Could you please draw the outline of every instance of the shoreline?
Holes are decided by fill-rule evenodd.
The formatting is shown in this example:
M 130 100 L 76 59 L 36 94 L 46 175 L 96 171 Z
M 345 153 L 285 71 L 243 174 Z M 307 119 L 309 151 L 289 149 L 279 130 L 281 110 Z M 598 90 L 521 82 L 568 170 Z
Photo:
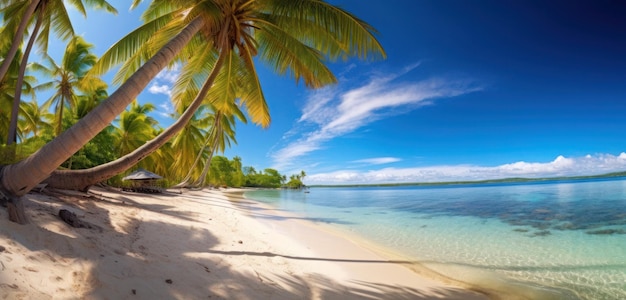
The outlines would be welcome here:
M 375 278 L 389 281 L 409 285 L 418 281 L 423 284 L 444 286 L 456 290 L 461 290 L 469 294 L 463 295 L 458 295 L 459 299 L 501 299 L 503 295 L 495 290 L 453 279 L 437 272 L 423 265 L 419 262 L 390 248 L 378 244 L 345 229 L 308 219 L 293 213 L 282 211 L 277 208 L 254 199 L 247 198 L 243 195 L 247 191 L 254 191 L 254 189 L 229 189 L 221 191 L 228 196 L 230 200 L 236 202 L 242 199 L 255 202 L 250 207 L 249 215 L 255 219 L 254 210 L 260 207 L 264 210 L 270 210 L 278 218 L 283 218 L 291 221 L 289 229 L 277 227 L 274 220 L 267 221 L 260 218 L 258 221 L 272 227 L 272 229 L 293 239 L 295 243 L 302 244 L 313 250 L 315 255 L 326 257 L 331 261 L 335 261 L 352 277 L 362 276 L 364 270 L 374 274 L 386 274 Z M 336 258 L 354 255 L 368 257 L 360 261 L 364 263 L 387 265 L 387 269 L 368 266 L 357 266 L 349 262 L 359 262 L 359 260 Z M 320 239 L 341 244 L 330 247 L 318 242 Z M 519 297 L 507 295 L 507 299 L 526 299 L 523 297 Z M 449 299 L 457 299 L 456 295 Z M 399 272 L 403 276 L 396 276 Z M 411 278 L 413 282 L 404 278 Z M 411 274 L 406 274 L 407 269 Z
M 488 299 L 485 295 L 469 290 L 429 280 L 398 264 L 392 263 L 350 241 L 313 228 L 302 227 L 299 238 L 305 238 L 306 243 L 299 243 L 290 232 L 281 231 L 303 223 L 292 217 L 276 216 L 275 211 L 256 205 L 255 216 L 249 216 L 249 206 L 256 202 L 243 199 L 229 200 L 228 192 L 215 190 L 187 191 L 183 193 L 146 194 L 130 193 L 94 187 L 89 193 L 52 190 L 28 194 L 24 200 L 30 225 L 18 225 L 7 220 L 6 210 L 0 210 L 0 295 L 12 299 L 276 299 Z M 57 217 L 59 209 L 67 209 L 75 213 L 80 220 L 92 224 L 92 228 L 72 228 Z M 342 243 L 346 247 L 342 253 L 336 246 Z
M 292 212 L 279 211 L 280 209 L 253 199 L 245 198 L 243 194 L 247 191 L 254 191 L 254 189 L 231 189 L 223 191 L 229 195 L 234 195 L 238 198 L 255 201 L 260 206 L 276 211 L 277 215 L 288 218 L 294 218 L 301 223 L 300 225 L 322 232 L 350 242 L 356 247 L 366 251 L 370 251 L 381 260 L 385 260 L 409 270 L 424 279 L 431 280 L 439 284 L 458 288 L 479 293 L 490 299 L 532 299 L 555 300 L 564 295 L 572 296 L 571 291 L 550 286 L 544 286 L 504 279 L 496 274 L 487 270 L 478 268 L 471 268 L 465 265 L 446 264 L 433 262 L 423 262 L 418 258 L 412 257 L 397 250 L 377 243 L 345 228 L 305 218 Z M 301 236 L 297 229 L 288 234 L 294 236 Z M 296 239 L 297 243 L 308 243 L 305 239 Z M 327 250 L 324 255 L 333 254 Z M 344 266 L 349 270 L 349 266 Z

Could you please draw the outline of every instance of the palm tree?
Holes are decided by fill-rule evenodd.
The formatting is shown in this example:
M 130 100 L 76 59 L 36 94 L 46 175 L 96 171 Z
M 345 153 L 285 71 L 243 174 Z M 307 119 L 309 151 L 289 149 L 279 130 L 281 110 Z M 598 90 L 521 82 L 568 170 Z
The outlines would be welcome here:
M 37 39 L 42 51 L 46 54 L 50 30 L 52 29 L 61 40 L 66 40 L 74 36 L 74 31 L 65 5 L 66 1 L 60 0 L 33 0 L 29 1 L 7 0 L 0 1 L 0 12 L 3 14 L 5 26 L 1 34 L 4 35 L 12 36 L 10 46 L 0 67 L 0 78 L 4 77 L 9 69 L 9 64 L 14 58 L 22 42 L 23 38 L 28 26 L 33 23 L 32 17 L 36 16 L 35 24 L 39 23 L 39 27 L 31 33 L 31 37 Z M 86 9 L 85 5 L 105 10 L 112 13 L 116 14 L 118 11 L 105 0 L 73 0 L 68 2 L 86 18 Z
M 230 146 L 231 141 L 236 143 L 234 127 L 235 125 L 235 116 L 242 122 L 246 124 L 247 120 L 241 111 L 236 106 L 232 109 L 235 113 L 235 115 L 224 115 L 224 113 L 220 111 L 215 111 L 215 108 L 212 108 L 213 113 L 208 115 L 211 119 L 211 130 L 205 134 L 206 136 L 196 157 L 187 174 L 176 187 L 193 186 L 201 186 L 203 185 L 209 170 L 212 157 L 216 150 L 223 152 L 227 146 Z M 206 158 L 204 166 L 201 175 L 197 176 L 197 180 L 191 185 L 190 182 L 196 167 L 202 158 Z
M 75 152 L 93 138 L 113 120 L 147 85 L 162 69 L 166 67 L 192 38 L 194 34 L 200 30 L 201 22 L 197 21 L 183 30 L 148 61 L 107 99 L 86 116 L 34 154 L 17 163 L 1 167 L 0 182 L 0 198 L 6 198 L 10 220 L 19 223 L 27 222 L 21 197 L 42 181 L 51 175 L 53 171 Z
M 40 106 L 34 98 L 32 101 L 23 103 L 22 107 L 21 105 L 22 118 L 20 118 L 20 128 L 23 136 L 27 136 L 32 135 L 32 137 L 36 138 L 40 137 L 42 132 L 48 130 L 52 131 L 52 125 L 47 121 L 53 118 L 53 114 L 49 112 L 47 106 Z
M 4 77 L 9 68 L 10 63 L 14 58 L 29 24 L 33 22 L 32 17 L 35 16 L 34 25 L 21 61 L 18 77 L 18 85 L 15 92 L 15 97 L 13 102 L 8 139 L 9 144 L 15 140 L 15 134 L 17 130 L 18 109 L 21 99 L 20 95 L 21 91 L 20 85 L 22 80 L 32 47 L 36 40 L 43 53 L 47 53 L 48 42 L 51 29 L 64 41 L 74 36 L 74 31 L 67 11 L 63 0 L 45 0 L 15 1 L 3 1 L 0 5 L 0 11 L 3 15 L 5 20 L 5 25 L 1 35 L 9 35 L 13 36 L 11 45 L 0 68 L 0 78 Z M 113 13 L 118 13 L 114 8 L 104 0 L 89 0 L 87 4 L 101 8 Z M 82 0 L 69 1 L 80 12 L 86 17 L 85 5 Z M 8 41 L 6 37 L 1 40 Z
M 107 90 L 108 86 L 102 81 L 100 86 L 98 84 L 86 87 L 84 93 L 78 96 L 78 102 L 74 109 L 74 114 L 75 120 L 72 124 L 76 121 L 84 117 L 103 101 L 108 98 L 108 94 Z
M 0 136 L 1 140 L 5 140 L 8 135 L 9 129 L 10 116 L 11 116 L 10 112 L 7 108 L 11 107 L 13 102 L 14 97 L 14 93 L 17 80 L 17 75 L 19 66 L 16 58 L 10 66 L 10 70 L 5 77 L 0 78 Z
M 331 59 L 353 55 L 365 58 L 369 52 L 384 54 L 380 46 L 371 33 L 371 27 L 348 13 L 326 3 L 312 0 L 302 1 L 301 6 L 294 6 L 286 1 L 248 1 L 228 0 L 214 1 L 154 1 L 144 15 L 147 24 L 120 41 L 105 53 L 93 70 L 104 72 L 124 55 L 128 56 L 128 46 L 137 46 L 130 60 L 126 61 L 117 75 L 116 80 L 123 80 L 150 52 L 146 45 L 159 45 L 165 40 L 164 35 L 183 25 L 188 26 L 201 22 L 203 27 L 200 38 L 194 39 L 184 51 L 183 58 L 191 57 L 183 69 L 174 91 L 174 100 L 183 104 L 190 103 L 186 112 L 173 124 L 157 137 L 128 155 L 115 162 L 87 170 L 75 171 L 56 171 L 47 181 L 51 186 L 82 189 L 126 170 L 151 152 L 157 149 L 184 127 L 203 102 L 207 101 L 227 114 L 231 112 L 233 99 L 240 99 L 239 104 L 245 106 L 253 121 L 266 127 L 269 123 L 269 114 L 256 73 L 252 57 L 257 54 L 272 65 L 279 74 L 288 72 L 297 80 L 302 79 L 308 87 L 318 87 L 337 81 L 324 64 L 325 54 Z M 79 180 L 55 180 L 57 176 L 74 177 Z M 292 14 L 307 9 L 316 15 Z M 306 31 L 310 36 L 303 35 L 294 27 Z M 208 90 L 212 85 L 215 92 L 208 96 Z M 145 38 L 140 42 L 136 41 L 139 36 Z
M 9 126 L 11 118 L 11 111 L 5 109 L 11 107 L 14 102 L 14 94 L 17 87 L 21 87 L 21 92 L 34 98 L 35 93 L 32 87 L 36 80 L 33 76 L 24 76 L 21 84 L 18 79 L 19 66 L 18 62 L 22 56 L 20 52 L 17 52 L 16 58 L 10 66 L 9 71 L 4 78 L 0 79 L 0 134 L 1 140 L 7 140 L 10 131 Z M 13 141 L 14 137 L 10 140 Z
M 66 107 L 73 108 L 77 102 L 80 90 L 87 90 L 94 86 L 105 86 L 104 82 L 97 77 L 91 76 L 86 76 L 86 72 L 95 64 L 97 57 L 90 52 L 94 45 L 87 43 L 81 36 L 75 36 L 68 44 L 60 65 L 56 64 L 53 59 L 45 54 L 45 60 L 48 66 L 37 63 L 33 63 L 33 70 L 37 71 L 54 80 L 44 83 L 35 88 L 39 90 L 55 90 L 54 94 L 46 101 L 45 105 L 50 106 L 54 106 L 56 127 L 55 132 L 57 136 L 63 131 L 63 114 Z
M 20 64 L 16 83 L 14 96 L 11 113 L 11 118 L 9 124 L 9 130 L 8 134 L 7 143 L 9 145 L 16 142 L 17 130 L 18 117 L 18 113 L 19 107 L 21 103 L 21 97 L 22 87 L 27 65 L 27 61 L 35 41 L 36 34 L 32 34 L 28 42 L 26 47 Z M 35 33 L 39 30 L 41 23 L 41 19 L 39 19 L 35 25 L 33 32 Z
M 154 105 L 150 104 L 140 105 L 135 101 L 131 105 L 128 110 L 122 112 L 118 121 L 119 127 L 115 127 L 113 134 L 116 141 L 115 148 L 119 151 L 118 154 L 120 157 L 131 152 L 152 138 L 153 138 L 155 121 L 146 114 L 154 110 Z
M 209 155 L 206 161 L 202 172 L 200 176 L 193 185 L 200 187 L 204 186 L 210 169 L 213 156 L 216 151 L 223 153 L 228 145 L 229 147 L 231 142 L 232 141 L 236 143 L 235 136 L 235 132 L 233 129 L 235 122 L 234 116 L 230 115 L 226 115 L 223 113 L 218 111 L 216 114 L 215 121 L 209 134 L 206 139 L 212 141 L 209 151 Z
M 172 179 L 178 179 L 182 178 L 185 184 L 193 176 L 198 176 L 201 171 L 197 167 L 200 159 L 207 156 L 206 144 L 210 139 L 204 137 L 208 134 L 206 129 L 210 127 L 215 118 L 215 114 L 209 112 L 209 106 L 203 105 L 198 110 L 194 116 L 186 126 L 171 141 L 171 146 L 178 154 L 169 174 Z M 183 186 L 184 184 L 180 184 L 177 186 Z
M 114 46 L 108 55 L 103 56 L 101 71 L 117 63 L 120 57 L 132 57 L 121 67 L 124 73 L 142 64 L 107 101 L 38 152 L 22 162 L 5 167 L 2 171 L 2 187 L 10 196 L 16 212 L 22 211 L 15 196 L 21 196 L 54 171 L 60 163 L 89 140 L 121 111 L 156 74 L 173 60 L 180 51 L 188 44 L 179 60 L 188 60 L 190 68 L 200 68 L 192 63 L 199 57 L 206 57 L 208 61 L 215 60 L 208 68 L 203 60 L 201 70 L 211 69 L 210 73 L 187 73 L 183 70 L 179 83 L 187 82 L 189 86 L 201 86 L 191 104 L 179 120 L 153 140 L 125 157 L 113 167 L 100 166 L 86 173 L 73 173 L 71 179 L 90 177 L 91 181 L 99 176 L 110 176 L 109 172 L 120 173 L 120 169 L 126 169 L 156 149 L 182 128 L 207 97 L 209 89 L 214 85 L 216 90 L 212 95 L 216 109 L 229 108 L 219 99 L 238 99 L 246 108 L 253 121 L 264 126 L 269 125 L 269 115 L 255 69 L 253 57 L 257 56 L 271 66 L 280 74 L 289 74 L 297 81 L 302 80 L 308 87 L 320 87 L 337 81 L 325 64 L 326 60 L 355 56 L 366 58 L 371 54 L 385 56 L 382 48 L 373 35 L 373 28 L 344 10 L 318 0 L 281 1 L 277 0 L 198 0 L 194 1 L 172 0 L 155 0 L 146 13 L 150 22 L 131 34 L 127 44 Z M 226 92 L 228 97 L 215 97 Z M 205 55 L 188 56 L 193 53 Z M 145 43 L 136 43 L 138 38 Z M 153 50 L 161 48 L 156 54 Z

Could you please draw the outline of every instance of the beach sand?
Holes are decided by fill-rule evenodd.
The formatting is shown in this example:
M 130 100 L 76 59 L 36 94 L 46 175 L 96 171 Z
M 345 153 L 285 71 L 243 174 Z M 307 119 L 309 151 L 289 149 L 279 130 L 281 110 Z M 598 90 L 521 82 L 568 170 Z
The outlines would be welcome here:
M 411 270 L 409 262 L 391 260 L 343 235 L 338 235 L 310 222 L 268 208 L 230 193 L 214 190 L 184 191 L 180 194 L 170 191 L 163 194 L 136 194 L 94 187 L 89 193 L 46 189 L 41 193 L 32 193 L 26 196 L 25 204 L 30 221 L 29 225 L 19 225 L 8 221 L 6 210 L 0 210 L 0 299 L 488 299 L 484 295 L 466 288 L 457 287 L 451 282 L 433 281 Z M 57 214 L 61 208 L 75 212 L 80 220 L 93 224 L 92 228 L 74 228 L 61 221 Z

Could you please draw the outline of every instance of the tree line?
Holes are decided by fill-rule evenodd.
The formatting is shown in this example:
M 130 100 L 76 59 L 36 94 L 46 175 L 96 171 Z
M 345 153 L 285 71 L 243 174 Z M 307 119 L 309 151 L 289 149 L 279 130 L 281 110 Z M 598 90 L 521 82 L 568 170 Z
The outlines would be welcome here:
M 257 171 L 254 167 L 248 166 L 242 167 L 241 158 L 236 156 L 231 160 L 223 156 L 216 156 L 212 158 L 210 170 L 207 180 L 209 185 L 217 187 L 249 187 L 272 188 L 277 188 L 282 187 L 295 189 L 305 187 L 302 182 L 304 171 L 302 171 L 298 174 L 291 175 L 288 182 L 286 175 L 280 174 L 276 169 L 268 168 Z

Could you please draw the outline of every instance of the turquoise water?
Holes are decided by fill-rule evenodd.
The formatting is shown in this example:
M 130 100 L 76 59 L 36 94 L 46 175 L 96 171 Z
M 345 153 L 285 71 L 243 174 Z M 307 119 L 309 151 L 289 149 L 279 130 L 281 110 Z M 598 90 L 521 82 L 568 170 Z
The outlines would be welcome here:
M 343 188 L 312 188 L 308 194 L 301 191 L 273 190 L 246 192 L 245 196 L 297 214 L 312 221 L 327 223 L 355 233 L 371 241 L 399 252 L 442 274 L 467 282 L 498 289 L 507 293 L 524 295 L 532 299 L 626 299 L 626 179 L 610 180 L 555 182 L 536 184 L 472 185 L 437 187 Z

